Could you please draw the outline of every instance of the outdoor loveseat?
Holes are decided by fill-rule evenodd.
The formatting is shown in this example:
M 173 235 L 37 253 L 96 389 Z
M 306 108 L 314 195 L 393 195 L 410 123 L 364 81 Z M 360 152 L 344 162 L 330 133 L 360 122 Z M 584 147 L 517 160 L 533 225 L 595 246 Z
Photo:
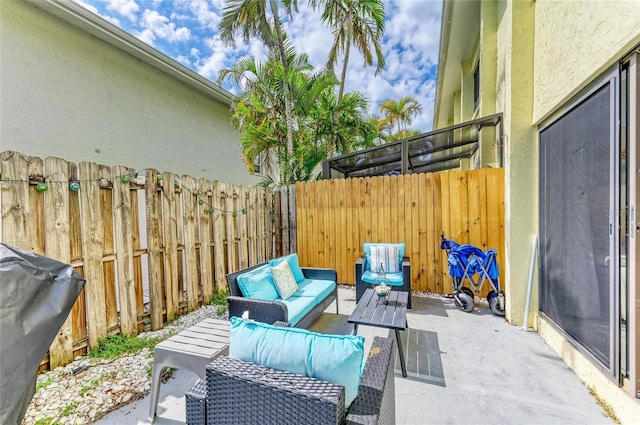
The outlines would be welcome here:
M 392 339 L 377 337 L 373 339 L 368 357 L 364 360 L 364 338 L 360 336 L 325 335 L 294 328 L 280 328 L 289 346 L 284 347 L 279 337 L 272 334 L 277 327 L 256 322 L 250 323 L 238 318 L 232 318 L 229 356 L 220 356 L 206 367 L 206 380 L 199 380 L 186 394 L 186 425 L 245 424 L 303 425 L 344 424 L 395 424 L 394 345 Z M 323 373 L 332 373 L 341 383 L 345 374 L 362 372 L 356 379 L 354 388 L 350 380 L 342 385 L 333 382 L 283 370 L 290 368 Z M 306 349 L 300 346 L 299 338 L 308 339 L 333 340 L 328 344 L 317 340 Z M 267 337 L 249 336 L 257 326 L 259 332 L 269 332 Z M 244 328 L 234 338 L 234 326 Z M 278 368 L 261 365 L 265 363 L 276 364 Z M 362 351 L 354 355 L 354 347 L 359 347 Z M 293 357 L 290 362 L 284 361 L 283 356 Z M 315 365 L 309 365 L 308 361 L 320 361 Z M 250 362 L 247 357 L 259 357 Z M 337 369 L 344 361 L 343 370 Z
M 301 328 L 308 328 L 332 302 L 336 300 L 336 313 L 338 313 L 337 286 L 337 272 L 332 269 L 299 267 L 298 256 L 294 253 L 226 275 L 230 294 L 227 300 L 229 313 L 229 317 L 243 317 L 247 311 L 250 319 L 269 324 L 277 322 L 288 322 L 291 326 Z M 287 262 L 295 280 L 295 292 L 285 299 L 282 295 L 272 276 L 274 267 L 281 266 L 283 261 Z

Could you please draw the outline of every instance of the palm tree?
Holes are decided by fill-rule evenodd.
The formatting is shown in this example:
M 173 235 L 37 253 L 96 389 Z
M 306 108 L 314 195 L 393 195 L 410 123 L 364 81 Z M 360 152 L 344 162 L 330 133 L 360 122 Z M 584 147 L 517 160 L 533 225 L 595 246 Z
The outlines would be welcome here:
M 369 66 L 373 64 L 373 56 L 371 45 L 375 51 L 376 63 L 376 74 L 384 69 L 385 61 L 381 46 L 381 42 L 384 30 L 385 17 L 383 0 L 311 0 L 310 4 L 315 8 L 321 5 L 323 8 L 321 17 L 323 21 L 328 23 L 333 30 L 334 36 L 334 42 L 328 56 L 327 66 L 333 69 L 337 62 L 340 53 L 344 54 L 338 94 L 338 102 L 342 99 L 350 53 L 351 44 L 354 44 L 364 57 L 365 64 Z
M 279 181 L 288 181 L 289 162 L 294 161 L 295 146 L 290 150 L 284 148 L 282 142 L 286 137 L 288 129 L 282 124 L 287 94 L 295 95 L 294 89 L 301 74 L 313 70 L 306 55 L 297 56 L 294 47 L 285 38 L 285 55 L 286 69 L 281 65 L 279 53 L 274 49 L 269 50 L 266 62 L 262 64 L 252 57 L 241 58 L 232 68 L 224 69 L 220 72 L 218 83 L 229 79 L 243 90 L 232 104 L 232 122 L 241 135 L 241 143 L 246 166 L 251 170 L 256 157 L 263 153 L 265 172 L 270 173 L 273 168 L 271 162 L 278 161 Z M 295 115 L 292 119 L 292 141 L 295 136 Z
M 268 49 L 275 48 L 279 54 L 279 62 L 286 74 L 288 65 L 285 44 L 285 35 L 279 13 L 279 5 L 277 0 L 228 0 L 228 4 L 223 10 L 223 16 L 219 25 L 219 31 L 222 41 L 229 45 L 234 45 L 234 36 L 237 32 L 241 32 L 244 41 L 248 42 L 251 36 L 256 36 L 262 39 Z M 290 159 L 293 154 L 293 102 L 290 88 L 284 86 L 285 98 L 284 108 L 286 127 L 287 155 Z M 297 9 L 297 0 L 280 0 L 287 15 L 292 18 L 293 11 Z M 271 13 L 272 21 L 269 21 L 268 11 Z
M 345 93 L 340 104 L 336 100 L 335 88 L 337 81 L 333 73 L 326 71 L 314 73 L 306 54 L 296 55 L 295 49 L 285 40 L 287 71 L 280 65 L 278 53 L 271 49 L 266 61 L 262 64 L 251 57 L 242 58 L 231 68 L 222 70 L 217 82 L 230 80 L 242 89 L 232 105 L 232 123 L 239 132 L 246 166 L 251 170 L 256 157 L 262 153 L 265 160 L 265 171 L 273 169 L 268 161 L 273 160 L 278 162 L 279 178 L 269 172 L 268 181 L 284 184 L 312 178 L 314 170 L 330 149 L 347 152 L 358 146 L 370 144 L 377 134 L 373 125 L 368 121 L 366 98 L 359 93 Z M 286 86 L 290 88 L 293 101 L 293 150 L 291 156 L 284 150 L 281 142 L 286 131 L 282 118 L 284 107 L 284 94 L 282 88 Z M 339 122 L 335 126 L 333 118 L 337 114 Z
M 396 138 L 405 134 L 408 134 L 407 128 L 412 122 L 413 118 L 422 111 L 422 107 L 417 101 L 414 96 L 403 96 L 398 100 L 388 99 L 384 101 L 379 105 L 379 109 L 383 116 L 384 122 L 393 128 L 397 126 L 397 132 L 392 137 Z
M 383 35 L 385 18 L 383 0 L 311 0 L 310 4 L 314 7 L 322 6 L 322 20 L 328 23 L 333 30 L 334 42 L 329 53 L 326 66 L 331 69 L 337 64 L 339 53 L 344 54 L 337 98 L 337 103 L 340 103 L 343 97 L 350 52 L 352 44 L 361 52 L 364 58 L 365 65 L 372 66 L 374 57 L 371 47 L 375 50 L 376 64 L 376 74 L 384 68 L 385 62 L 381 46 L 381 40 Z M 338 121 L 338 116 L 334 114 L 334 126 Z M 327 156 L 332 157 L 334 152 L 330 149 Z
M 310 125 L 313 129 L 314 137 L 322 146 L 326 153 L 333 152 L 340 154 L 351 152 L 360 147 L 371 146 L 377 134 L 375 126 L 369 120 L 367 113 L 368 101 L 360 92 L 346 92 L 339 102 L 335 93 L 332 89 L 322 92 L 308 115 L 311 121 Z

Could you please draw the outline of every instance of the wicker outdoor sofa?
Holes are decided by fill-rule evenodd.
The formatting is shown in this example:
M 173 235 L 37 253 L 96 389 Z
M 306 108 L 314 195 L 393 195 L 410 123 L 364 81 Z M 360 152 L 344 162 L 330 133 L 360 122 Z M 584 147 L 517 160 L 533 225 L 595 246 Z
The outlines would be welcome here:
M 186 425 L 247 424 L 301 425 L 346 424 L 395 424 L 394 345 L 392 339 L 375 336 L 360 381 L 357 396 L 347 411 L 345 411 L 345 387 L 320 380 L 262 366 L 226 356 L 219 357 L 207 366 L 206 380 L 200 380 L 186 394 Z
M 239 285 L 238 277 L 242 275 L 275 262 L 282 258 L 286 258 L 296 254 L 285 257 L 280 257 L 276 259 L 237 271 L 226 276 L 230 295 L 227 299 L 229 316 L 242 317 L 247 311 L 250 319 L 269 324 L 277 322 L 288 322 L 294 327 L 307 329 L 327 308 L 332 302 L 336 301 L 336 314 L 338 314 L 337 283 L 337 273 L 334 269 L 297 267 L 304 276 L 304 281 L 299 283 L 302 287 L 308 283 L 308 289 L 320 281 L 333 286 L 330 292 L 316 298 L 308 298 L 313 306 L 301 319 L 294 321 L 285 303 L 282 299 L 269 300 L 245 297 Z M 297 264 L 297 255 L 294 260 Z M 295 294 L 292 299 L 296 298 Z

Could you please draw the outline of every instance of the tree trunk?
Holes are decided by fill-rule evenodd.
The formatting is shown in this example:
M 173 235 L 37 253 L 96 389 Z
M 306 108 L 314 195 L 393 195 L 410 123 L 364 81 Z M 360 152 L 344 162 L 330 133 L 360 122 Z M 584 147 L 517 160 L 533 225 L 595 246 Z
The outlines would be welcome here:
M 285 80 L 285 119 L 287 131 L 287 162 L 286 166 L 288 167 L 293 157 L 293 119 L 291 90 L 288 83 Z M 270 0 L 270 5 L 272 13 L 274 17 L 274 27 L 276 34 L 281 63 L 286 72 L 288 65 L 286 61 L 286 55 L 284 45 L 284 38 L 282 32 L 282 25 L 279 18 L 277 0 Z M 281 170 L 281 175 L 283 174 L 283 170 Z M 284 182 L 280 182 L 280 184 L 284 184 Z
M 347 71 L 350 52 L 351 43 L 352 37 L 350 32 L 348 38 L 348 42 L 346 45 L 340 80 L 339 90 L 336 105 L 337 106 L 339 105 L 344 93 L 344 89 L 346 78 Z M 337 147 L 337 138 L 334 134 L 332 143 L 329 145 L 328 154 L 328 158 L 332 158 L 334 154 Z M 334 127 L 338 126 L 339 116 L 338 111 L 334 112 L 333 121 Z M 351 9 L 349 9 L 349 21 L 351 26 Z

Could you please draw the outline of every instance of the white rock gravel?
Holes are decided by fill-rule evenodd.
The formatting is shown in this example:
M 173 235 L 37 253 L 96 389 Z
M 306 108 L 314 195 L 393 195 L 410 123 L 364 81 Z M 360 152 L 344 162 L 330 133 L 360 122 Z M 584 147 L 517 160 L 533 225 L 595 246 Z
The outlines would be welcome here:
M 110 412 L 149 393 L 151 377 L 150 373 L 153 365 L 153 350 L 144 349 L 137 353 L 110 360 L 96 360 L 85 357 L 78 357 L 70 365 L 40 374 L 37 379 L 39 389 L 34 396 L 27 410 L 22 425 L 68 425 L 89 424 Z M 162 340 L 207 318 L 226 317 L 217 315 L 218 306 L 207 305 L 180 318 L 161 330 L 142 333 L 139 337 L 156 337 Z M 78 368 L 82 362 L 88 363 L 87 369 L 70 376 L 68 372 Z M 170 372 L 163 377 L 170 376 Z

